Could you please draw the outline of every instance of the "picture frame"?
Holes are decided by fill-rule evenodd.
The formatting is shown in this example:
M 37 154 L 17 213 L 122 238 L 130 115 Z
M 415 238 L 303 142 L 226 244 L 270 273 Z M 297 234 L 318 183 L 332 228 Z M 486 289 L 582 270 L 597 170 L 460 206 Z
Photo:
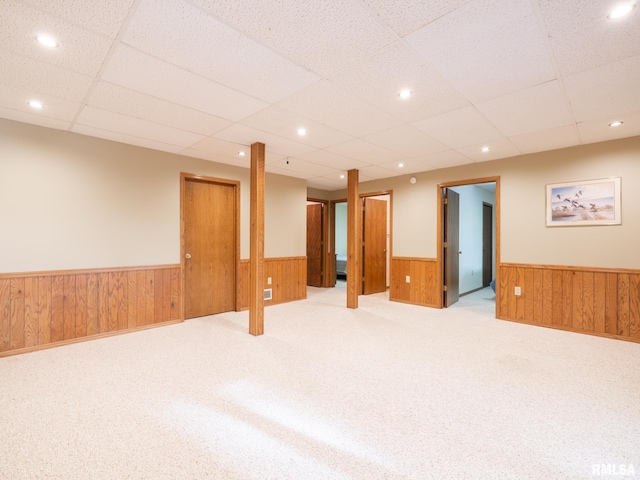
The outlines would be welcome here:
M 621 177 L 608 178 L 571 182 L 550 184 L 546 185 L 546 226 L 551 227 L 613 225 L 621 225 Z

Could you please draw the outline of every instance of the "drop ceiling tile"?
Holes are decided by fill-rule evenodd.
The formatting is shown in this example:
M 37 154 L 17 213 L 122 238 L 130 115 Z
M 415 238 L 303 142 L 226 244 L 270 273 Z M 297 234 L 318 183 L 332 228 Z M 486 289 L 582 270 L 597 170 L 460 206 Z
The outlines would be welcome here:
M 23 111 L 2 107 L 0 105 L 0 118 L 3 118 L 20 122 L 61 130 L 67 130 L 70 126 L 70 122 L 54 118 L 38 115 Z
M 221 154 L 208 152 L 191 148 L 187 148 L 179 152 L 181 155 L 208 160 L 213 162 L 226 164 L 244 168 L 250 168 L 250 158 L 246 157 L 231 157 Z
M 77 25 L 87 28 L 111 38 L 115 38 L 136 0 L 110 0 L 106 1 L 84 0 L 26 0 L 22 3 L 27 3 L 45 12 L 62 18 Z
M 635 12 L 626 17 L 613 20 L 606 18 L 610 10 L 616 2 L 586 1 L 574 1 L 569 4 L 555 0 L 538 0 L 545 27 L 560 70 L 563 75 L 570 75 L 601 66 L 640 54 L 640 16 Z
M 266 151 L 271 151 L 281 155 L 290 156 L 295 156 L 315 150 L 315 148 L 280 137 L 276 135 L 258 130 L 240 124 L 236 124 L 214 135 L 214 137 L 226 141 L 249 146 L 257 142 L 264 143 Z
M 513 157 L 521 155 L 521 152 L 508 140 L 499 140 L 497 141 L 469 146 L 457 149 L 457 152 L 471 159 L 475 162 L 480 162 L 499 159 L 509 157 Z M 481 148 L 486 145 L 490 146 L 490 151 L 485 153 L 481 151 Z
M 284 171 L 289 171 L 302 173 L 315 176 L 339 175 L 342 171 L 338 169 L 316 164 L 295 158 L 291 158 L 285 159 L 270 164 L 270 167 L 278 168 Z
M 111 41 L 87 30 L 31 7 L 12 0 L 6 0 L 0 10 L 0 43 L 3 49 L 63 68 L 89 75 L 96 75 L 111 46 Z M 52 36 L 59 42 L 59 47 L 52 49 L 44 47 L 37 41 L 36 36 L 42 34 L 47 34 Z
M 446 150 L 448 151 L 434 153 L 418 158 L 422 163 L 436 169 L 453 167 L 473 163 L 473 160 L 466 156 L 454 150 Z
M 330 80 L 339 87 L 352 94 L 407 122 L 410 122 L 466 106 L 467 100 L 402 42 L 396 42 L 371 56 L 331 76 Z M 398 93 L 408 87 L 414 94 L 407 100 L 400 99 Z
M 282 168 L 277 167 L 272 164 L 270 165 L 266 165 L 265 170 L 268 173 L 270 173 L 297 178 L 304 179 L 306 180 L 315 176 L 315 175 L 304 172 L 293 171 L 293 170 Z
M 138 146 L 150 149 L 178 154 L 183 149 L 180 146 L 167 144 L 163 142 L 156 141 L 101 129 L 87 126 L 75 124 L 71 129 L 71 131 L 84 135 L 100 138 L 121 143 Z
M 578 123 L 577 127 L 581 138 L 584 143 L 592 143 L 612 140 L 640 135 L 640 112 L 635 112 L 624 115 L 622 118 L 618 116 L 614 117 L 605 117 L 595 120 Z M 621 119 L 624 123 L 620 126 L 616 127 L 608 127 L 612 121 Z
M 574 124 L 572 114 L 566 97 L 558 81 L 553 81 L 524 89 L 504 96 L 498 97 L 476 104 L 476 109 L 505 136 L 519 135 Z
M 315 188 L 332 191 L 334 190 L 347 189 L 347 180 L 334 177 L 313 177 L 307 180 L 307 186 L 311 188 Z
M 357 169 L 369 165 L 368 163 L 339 155 L 323 150 L 318 150 L 297 156 L 294 158 L 303 160 L 308 162 L 333 168 L 343 171 L 346 171 L 352 169 Z
M 76 121 L 77 124 L 102 130 L 141 138 L 167 144 L 180 146 L 184 148 L 192 145 L 200 141 L 204 137 L 201 135 L 157 124 L 144 120 L 126 116 L 112 112 L 87 106 L 82 111 Z
M 582 122 L 598 119 L 607 116 L 613 116 L 628 112 L 640 110 L 640 96 L 637 91 L 640 77 L 640 56 L 635 56 L 618 62 L 570 76 L 565 79 L 565 86 L 576 120 Z
M 417 173 L 430 170 L 434 168 L 416 160 L 406 159 L 399 162 L 391 162 L 383 164 L 378 165 L 379 167 L 394 171 L 400 174 L 408 174 Z M 398 166 L 402 163 L 402 167 Z
M 397 153 L 378 146 L 360 139 L 356 139 L 327 148 L 327 151 L 374 165 L 400 159 L 402 156 Z
M 380 20 L 359 2 L 344 1 L 314 2 L 303 1 L 278 3 L 276 9 L 272 2 L 251 2 L 251 6 L 244 2 L 221 2 L 217 0 L 192 0 L 195 4 L 200 5 L 220 19 L 320 75 L 325 76 L 374 52 L 396 40 L 396 35 L 389 29 L 382 27 Z
M 202 10 L 181 0 L 143 0 L 123 38 L 123 42 L 163 60 L 247 94 L 268 102 L 275 102 L 317 81 L 320 77 L 216 19 Z M 202 48 L 208 45 L 212 48 Z
M 406 1 L 372 0 L 364 0 L 381 18 L 384 22 L 390 26 L 398 35 L 402 37 L 426 25 L 451 12 L 457 8 L 469 2 L 469 0 L 428 0 Z
M 524 154 L 564 148 L 581 144 L 577 129 L 575 125 L 570 125 L 566 126 L 536 132 L 513 136 L 508 139 Z
M 320 81 L 278 103 L 280 106 L 286 109 L 308 117 L 316 121 L 355 137 L 360 137 L 391 128 L 402 124 L 401 120 L 386 113 L 355 97 L 344 92 L 333 83 L 326 81 Z
M 257 112 L 268 105 L 262 101 L 241 93 L 195 74 L 147 55 L 128 47 L 120 45 L 117 49 L 108 64 L 102 76 L 103 80 L 152 96 L 174 103 L 213 115 L 234 121 L 238 121 Z
M 499 131 L 492 125 L 473 107 L 466 107 L 461 109 L 436 116 L 413 123 L 412 125 L 424 132 L 433 138 L 453 149 L 485 142 L 490 142 L 503 138 Z
M 250 160 L 250 155 L 251 151 L 250 146 L 240 144 L 226 141 L 211 137 L 207 137 L 196 143 L 191 146 L 191 149 L 194 150 L 205 153 L 221 155 L 226 156 L 231 158 L 235 158 L 239 161 Z M 246 154 L 243 156 L 238 155 L 241 151 Z
M 342 171 L 338 169 L 312 163 L 296 158 L 287 158 L 270 164 L 269 168 L 274 168 L 288 172 L 295 172 L 307 175 L 307 178 L 314 176 L 339 175 Z
M 386 178 L 396 176 L 403 175 L 404 173 L 374 165 L 374 166 L 365 167 L 359 170 L 360 177 L 360 181 L 364 181 L 364 178 L 371 179 L 371 180 L 378 179 Z
M 24 112 L 26 114 L 40 117 L 44 117 L 71 122 L 81 107 L 81 103 L 61 99 L 51 95 L 43 94 L 39 94 L 33 91 L 18 87 L 10 87 L 6 85 L 0 84 L 0 105 L 10 109 Z M 44 104 L 44 108 L 40 110 L 35 110 L 27 104 L 32 100 L 38 100 Z
M 405 157 L 414 157 L 422 154 L 446 150 L 448 148 L 438 141 L 431 138 L 424 132 L 410 125 L 404 125 L 368 136 L 363 139 L 369 142 L 398 153 Z
M 285 155 L 278 154 L 272 151 L 265 151 L 265 164 L 268 165 L 275 163 L 276 163 L 282 160 L 286 160 L 288 157 Z
M 276 105 L 273 105 L 242 121 L 242 124 L 250 127 L 277 135 L 290 140 L 317 148 L 323 148 L 350 140 L 351 136 L 310 119 L 304 115 L 290 111 Z M 300 127 L 304 128 L 308 131 L 305 136 L 298 135 L 297 131 Z
M 156 123 L 183 130 L 189 131 L 203 135 L 211 135 L 226 128 L 233 123 L 228 120 L 138 92 L 106 82 L 99 82 L 92 91 L 87 101 L 88 105 L 124 115 L 147 120 Z
M 530 1 L 526 0 L 474 0 L 404 38 L 410 46 L 470 101 L 474 103 L 506 94 L 551 80 L 556 77 Z
M 9 87 L 22 89 L 31 91 L 35 93 L 48 95 L 73 102 L 82 102 L 91 86 L 92 80 L 90 76 L 85 75 L 6 51 L 0 49 L 0 63 L 3 67 L 0 71 L 0 83 Z

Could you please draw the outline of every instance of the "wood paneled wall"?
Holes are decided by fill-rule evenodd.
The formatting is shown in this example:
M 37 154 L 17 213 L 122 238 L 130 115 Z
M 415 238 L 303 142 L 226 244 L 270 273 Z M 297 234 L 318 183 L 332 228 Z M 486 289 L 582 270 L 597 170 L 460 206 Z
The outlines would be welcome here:
M 441 294 L 437 287 L 437 259 L 406 257 L 392 257 L 391 262 L 391 267 L 389 298 L 391 301 L 395 301 L 433 307 L 439 307 L 438 299 Z M 410 276 L 410 283 L 406 282 L 406 276 Z
M 180 320 L 180 268 L 176 265 L 98 270 L 46 272 L 0 275 L 0 356 L 26 352 L 60 344 L 68 343 L 89 337 L 102 336 L 118 332 L 138 329 L 164 322 Z
M 307 298 L 306 288 L 307 274 L 306 270 L 307 266 L 306 256 L 295 257 L 266 258 L 264 261 L 264 288 L 272 288 L 272 300 L 265 302 L 265 306 L 288 302 Z M 238 298 L 238 310 L 245 310 L 249 308 L 249 260 L 240 260 L 240 268 Z M 268 285 L 267 280 L 270 276 L 272 279 L 272 284 Z
M 498 318 L 551 327 L 566 330 L 640 342 L 640 271 L 630 270 L 518 264 L 504 264 L 500 265 L 500 283 L 498 291 L 497 308 Z M 516 296 L 514 292 L 517 285 L 521 288 L 521 296 Z

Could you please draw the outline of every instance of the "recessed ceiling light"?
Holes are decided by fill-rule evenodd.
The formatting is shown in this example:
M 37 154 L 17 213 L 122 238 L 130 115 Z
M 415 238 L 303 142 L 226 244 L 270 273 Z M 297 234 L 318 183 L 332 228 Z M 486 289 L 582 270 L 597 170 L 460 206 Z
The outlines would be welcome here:
M 412 96 L 412 91 L 409 89 L 402 89 L 398 94 L 398 96 L 402 99 L 407 99 Z
M 404 164 L 403 163 L 399 163 L 398 166 L 399 168 L 403 168 L 404 166 Z
M 635 5 L 633 2 L 623 3 L 618 5 L 611 10 L 608 16 L 609 19 L 615 19 L 620 18 L 630 13 L 634 9 Z
M 43 109 L 44 107 L 44 106 L 40 101 L 34 100 L 32 100 L 27 103 L 33 108 L 36 109 Z
M 617 127 L 623 124 L 623 122 L 621 121 L 615 121 L 611 123 L 608 125 L 611 127 Z
M 340 179 L 344 179 L 345 177 L 344 173 L 343 175 L 342 173 L 340 176 Z
M 38 42 L 45 46 L 49 48 L 54 48 L 58 47 L 58 42 L 52 37 L 48 35 L 43 34 L 41 35 L 37 35 L 36 39 L 37 38 Z
M 243 151 L 239 151 L 238 154 L 240 156 L 244 156 L 247 154 Z
M 299 128 L 298 128 L 297 132 L 299 136 L 305 136 L 307 134 L 307 130 L 305 128 L 301 127 Z
M 490 151 L 490 148 L 487 146 L 485 146 L 481 148 L 481 151 L 484 153 L 486 153 Z

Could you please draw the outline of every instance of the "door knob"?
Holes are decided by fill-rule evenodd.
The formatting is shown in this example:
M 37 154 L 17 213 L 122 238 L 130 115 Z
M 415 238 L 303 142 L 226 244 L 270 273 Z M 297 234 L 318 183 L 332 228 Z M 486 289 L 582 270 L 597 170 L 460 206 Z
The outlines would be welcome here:
M 186 252 L 185 257 L 186 259 L 190 259 L 191 258 L 191 254 L 187 253 Z
M 462 252 L 460 251 L 457 252 L 458 254 L 462 254 Z

